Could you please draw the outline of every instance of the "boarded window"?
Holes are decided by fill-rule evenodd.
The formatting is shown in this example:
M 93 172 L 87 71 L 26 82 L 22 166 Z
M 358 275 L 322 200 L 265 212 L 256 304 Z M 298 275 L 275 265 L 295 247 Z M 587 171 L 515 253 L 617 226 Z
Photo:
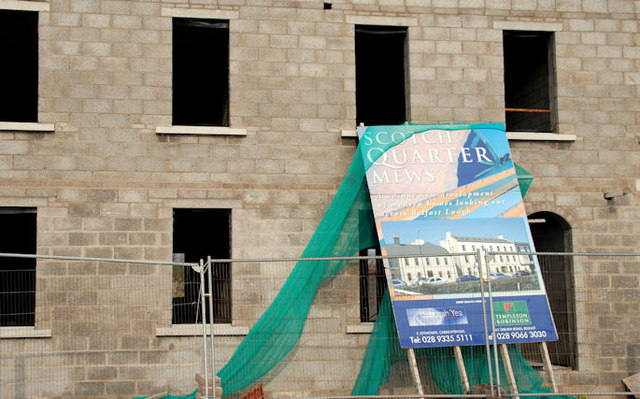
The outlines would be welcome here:
M 0 86 L 2 90 L 0 94 L 0 122 L 37 122 L 38 90 L 38 13 L 31 11 L 0 10 L 0 54 L 2 54 L 2 62 L 0 62 Z
M 173 232 L 173 244 L 174 260 L 181 262 L 197 263 L 202 259 L 205 263 L 208 257 L 215 259 L 229 259 L 231 251 L 231 211 L 227 209 L 174 209 Z M 201 322 L 202 306 L 200 295 L 200 274 L 189 267 L 175 266 L 174 273 L 173 324 L 188 324 Z M 212 266 L 214 314 L 214 323 L 231 323 L 231 275 L 230 264 L 226 262 L 214 262 Z M 209 323 L 208 299 L 205 304 L 205 313 Z M 176 281 L 183 286 L 176 288 Z
M 555 99 L 554 47 L 553 33 L 547 32 L 503 31 L 506 129 L 513 132 L 554 132 L 556 124 Z
M 181 18 L 173 18 L 173 125 L 229 126 L 229 22 L 224 20 Z
M 406 67 L 407 51 L 407 27 L 356 25 L 355 31 L 356 81 L 356 116 L 358 124 L 363 122 L 366 126 L 400 124 L 409 120 L 407 109 L 407 71 Z
M 35 318 L 36 263 L 35 259 L 8 257 L 0 257 L 0 326 L 34 326 Z M 36 208 L 0 208 L 0 253 L 25 254 L 36 254 Z

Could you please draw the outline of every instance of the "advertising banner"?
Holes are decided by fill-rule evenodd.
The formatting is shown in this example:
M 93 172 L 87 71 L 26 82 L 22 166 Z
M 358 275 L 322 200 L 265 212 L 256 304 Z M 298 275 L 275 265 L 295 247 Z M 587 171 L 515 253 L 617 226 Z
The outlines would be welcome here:
M 531 255 L 534 249 L 515 170 L 503 124 L 406 125 L 358 128 L 367 178 L 382 254 L 389 257 L 385 265 L 401 347 L 406 348 L 442 346 L 483 345 L 485 341 L 485 320 L 482 314 L 494 314 L 495 333 L 490 334 L 489 339 L 501 343 L 534 342 L 558 340 L 536 256 Z M 486 291 L 489 280 L 493 291 L 493 313 L 486 298 L 483 311 L 481 283 Z M 492 253 L 480 272 L 479 253 Z

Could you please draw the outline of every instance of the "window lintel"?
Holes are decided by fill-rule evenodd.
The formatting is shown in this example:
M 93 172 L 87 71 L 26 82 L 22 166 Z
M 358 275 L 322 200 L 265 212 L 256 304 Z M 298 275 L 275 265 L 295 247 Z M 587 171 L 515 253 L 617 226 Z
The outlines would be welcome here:
M 215 19 L 225 19 L 229 20 L 238 19 L 239 11 L 225 10 L 192 9 L 188 8 L 175 8 L 163 7 L 161 11 L 162 16 L 182 18 L 192 18 Z
M 350 24 L 359 25 L 367 25 L 390 26 L 403 26 L 405 27 L 418 26 L 418 18 L 410 17 L 397 17 L 375 16 L 367 16 L 348 15 L 346 18 L 346 22 Z
M 172 126 L 156 127 L 156 134 L 204 135 L 215 136 L 247 136 L 247 129 L 226 127 L 222 126 L 195 126 L 173 125 Z
M 540 22 L 520 21 L 494 21 L 493 26 L 494 30 L 495 29 L 510 31 L 532 31 L 555 32 L 559 32 L 563 30 L 563 24 L 561 23 Z

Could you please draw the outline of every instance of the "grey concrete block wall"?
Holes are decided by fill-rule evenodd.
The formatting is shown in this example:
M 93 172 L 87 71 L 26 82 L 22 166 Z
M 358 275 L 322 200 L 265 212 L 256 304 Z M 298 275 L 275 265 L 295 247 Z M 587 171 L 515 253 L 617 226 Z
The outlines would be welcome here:
M 172 208 L 232 208 L 232 253 L 235 258 L 299 257 L 321 218 L 350 163 L 357 143 L 340 132 L 356 128 L 354 24 L 408 25 L 409 107 L 412 122 L 504 122 L 502 29 L 555 30 L 559 134 L 576 136 L 574 141 L 511 140 L 514 160 L 536 177 L 526 201 L 527 213 L 550 211 L 564 218 L 572 226 L 573 250 L 583 252 L 640 252 L 638 189 L 640 185 L 640 4 L 636 1 L 535 1 L 429 0 L 334 2 L 330 11 L 317 1 L 110 1 L 54 0 L 47 2 L 0 1 L 0 7 L 39 8 L 39 124 L 55 124 L 54 132 L 44 133 L 14 129 L 0 131 L 0 206 L 32 206 L 38 209 L 37 245 L 39 254 L 160 260 L 172 259 Z M 168 268 L 38 260 L 36 329 L 51 329 L 51 338 L 0 339 L 0 353 L 15 353 L 18 360 L 0 368 L 0 397 L 124 397 L 166 390 L 189 392 L 200 366 L 194 361 L 199 342 L 197 337 L 157 337 L 156 328 L 171 327 L 171 274 Z M 156 134 L 156 128 L 171 125 L 172 68 L 171 15 L 166 9 L 230 17 L 230 128 L 246 129 L 246 137 Z M 576 264 L 576 273 L 580 370 L 564 372 L 562 382 L 567 389 L 621 389 L 620 378 L 638 369 L 637 314 L 607 315 L 608 310 L 637 302 L 640 289 L 637 261 L 606 270 L 604 266 Z M 348 394 L 366 346 L 366 335 L 344 334 L 346 325 L 358 323 L 356 266 L 320 290 L 302 347 L 269 383 L 272 388 L 295 395 Z M 234 268 L 234 326 L 251 326 L 282 284 L 292 265 Z M 241 336 L 220 337 L 220 366 L 231 355 Z M 602 200 L 603 191 L 624 191 L 630 194 L 612 201 Z M 333 361 L 345 379 L 336 379 L 326 363 Z M 266 280 L 259 294 L 250 288 L 257 277 Z M 595 288 L 611 293 L 610 300 L 594 296 Z M 185 367 L 177 375 L 171 372 L 177 363 Z M 45 359 L 35 360 L 31 354 L 46 353 Z M 260 298 L 260 306 L 250 305 L 253 298 Z

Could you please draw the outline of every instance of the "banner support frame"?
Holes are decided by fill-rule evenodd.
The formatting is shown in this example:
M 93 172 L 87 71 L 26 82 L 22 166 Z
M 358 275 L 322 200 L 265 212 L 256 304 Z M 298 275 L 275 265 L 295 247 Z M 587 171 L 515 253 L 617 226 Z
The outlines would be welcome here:
M 420 377 L 416 359 L 414 349 L 410 347 L 407 351 L 409 365 L 413 381 L 417 390 L 418 394 L 422 396 L 424 393 Z
M 460 346 L 454 346 L 453 348 L 457 366 L 463 388 L 465 395 L 471 391 L 469 381 L 464 362 Z
M 513 370 L 508 351 L 507 344 L 500 344 L 500 354 L 502 358 L 505 371 L 506 377 L 510 392 L 510 398 L 514 399 L 518 399 L 520 398 Z
M 547 373 L 551 387 L 552 393 L 557 393 L 558 392 L 554 374 L 547 345 L 545 341 L 541 341 L 539 344 L 539 349 L 543 360 L 544 368 L 547 372 Z

